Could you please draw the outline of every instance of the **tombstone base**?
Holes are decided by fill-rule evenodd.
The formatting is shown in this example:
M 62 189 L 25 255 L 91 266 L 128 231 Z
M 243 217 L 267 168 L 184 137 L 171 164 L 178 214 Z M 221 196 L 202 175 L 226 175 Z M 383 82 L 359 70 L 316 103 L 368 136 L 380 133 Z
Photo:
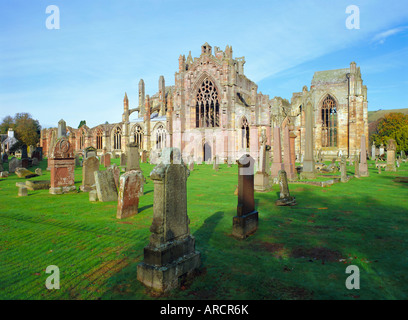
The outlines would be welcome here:
M 67 193 L 76 191 L 76 187 L 74 186 L 66 186 L 64 187 L 52 187 L 49 189 L 49 193 L 54 195 Z
M 271 190 L 272 188 L 269 182 L 269 175 L 266 173 L 261 172 L 257 172 L 254 177 L 254 190 L 258 192 L 266 192 Z
M 300 174 L 300 179 L 315 179 L 316 177 L 316 176 L 315 172 L 306 172 L 302 171 Z
M 287 197 L 289 198 L 284 198 L 276 200 L 275 203 L 276 206 L 293 206 L 297 204 L 295 198 L 296 197 Z
M 182 277 L 191 275 L 195 269 L 199 268 L 201 261 L 201 257 L 200 252 L 194 250 L 195 243 L 195 239 L 190 236 L 182 240 L 169 242 L 163 246 L 157 247 L 146 246 L 144 250 L 144 261 L 137 266 L 137 279 L 146 286 L 161 292 L 165 292 L 177 288 L 179 285 L 179 281 Z
M 89 192 L 93 190 L 97 190 L 96 189 L 95 185 L 91 186 L 87 186 L 81 185 L 80 188 L 81 191 L 84 192 Z
M 387 164 L 385 168 L 385 171 L 389 171 L 396 172 L 397 170 L 395 165 L 391 164 Z
M 233 228 L 232 235 L 236 238 L 240 239 L 244 239 L 251 235 L 251 234 L 255 233 L 258 227 L 258 214 L 257 210 L 247 214 L 243 216 L 234 216 L 233 219 Z

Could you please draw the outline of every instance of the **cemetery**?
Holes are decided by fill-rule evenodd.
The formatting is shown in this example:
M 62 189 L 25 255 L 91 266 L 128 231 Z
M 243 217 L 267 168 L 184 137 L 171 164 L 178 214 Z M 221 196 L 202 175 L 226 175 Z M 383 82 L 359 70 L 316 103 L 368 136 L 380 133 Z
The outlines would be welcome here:
M 270 163 L 267 155 L 271 147 L 261 142 L 259 164 L 247 153 L 234 162 L 221 163 L 215 155 L 212 161 L 199 163 L 183 158 L 178 148 L 164 148 L 155 164 L 133 144 L 127 145 L 127 152 L 114 156 L 105 151 L 99 157 L 91 147 L 80 155 L 74 153 L 68 140 L 63 135 L 57 139 L 49 158 L 41 158 L 26 167 L 26 174 L 19 174 L 22 163 L 21 159 L 2 157 L 2 174 L 0 178 L 0 275 L 0 299 L 167 299 L 212 300 L 233 299 L 260 300 L 269 299 L 300 300 L 307 299 L 407 299 L 406 276 L 408 272 L 405 250 L 408 240 L 408 165 L 405 154 L 395 153 L 395 142 L 388 143 L 387 161 L 369 157 L 335 157 L 331 160 L 320 159 L 312 150 L 306 151 L 303 164 L 279 153 Z M 348 265 L 358 266 L 360 272 L 361 290 L 349 290 L 345 285 Z M 44 285 L 47 277 L 46 268 L 52 265 L 60 269 L 60 290 L 47 290 Z M 284 144 L 288 145 L 288 132 L 281 132 Z M 364 135 L 362 137 L 362 152 L 366 152 Z

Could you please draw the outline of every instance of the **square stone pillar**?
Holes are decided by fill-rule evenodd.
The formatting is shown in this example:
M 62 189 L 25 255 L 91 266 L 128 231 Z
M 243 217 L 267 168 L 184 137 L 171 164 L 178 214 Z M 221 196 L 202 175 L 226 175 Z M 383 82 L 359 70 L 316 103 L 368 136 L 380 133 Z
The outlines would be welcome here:
M 275 178 L 278 177 L 278 173 L 279 171 L 284 169 L 284 167 L 282 161 L 282 152 L 281 143 L 280 128 L 278 127 L 274 127 L 273 134 L 273 162 L 271 168 L 271 176 Z
M 396 147 L 396 143 L 394 139 L 389 139 L 387 145 L 387 162 L 386 166 L 385 171 L 397 171 L 395 161 Z
M 238 166 L 238 197 L 237 216 L 233 216 L 233 228 L 232 235 L 239 239 L 245 239 L 256 231 L 258 227 L 258 213 L 255 209 L 254 194 L 254 160 L 249 154 L 244 154 L 241 158 L 237 160 Z
M 367 160 L 366 146 L 366 142 L 365 135 L 362 135 L 361 138 L 360 157 L 359 171 L 361 177 L 365 177 L 369 176 Z

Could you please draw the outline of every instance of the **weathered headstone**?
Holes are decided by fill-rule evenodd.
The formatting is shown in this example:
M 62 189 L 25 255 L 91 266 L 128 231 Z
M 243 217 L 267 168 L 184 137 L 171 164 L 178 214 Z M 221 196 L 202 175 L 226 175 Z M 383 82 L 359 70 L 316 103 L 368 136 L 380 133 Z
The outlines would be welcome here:
M 254 159 L 248 154 L 244 154 L 241 158 L 237 160 L 238 168 L 238 198 L 237 215 L 233 217 L 233 228 L 232 235 L 237 238 L 244 239 L 255 232 L 258 227 L 258 213 L 255 209 L 254 192 Z
M 215 155 L 213 158 L 213 170 L 218 171 L 219 171 L 219 165 L 218 156 Z
M 284 150 L 284 169 L 287 174 L 287 177 L 291 180 L 295 180 L 296 176 L 293 163 L 292 162 L 292 158 L 291 154 L 292 154 L 291 148 L 290 137 L 289 128 L 289 124 L 287 124 L 284 128 L 283 132 Z
M 94 147 L 90 146 L 86 148 L 85 147 L 83 154 L 84 152 L 83 156 L 83 160 L 84 160 L 89 157 L 97 156 L 97 149 Z
M 27 187 L 23 186 L 20 186 L 18 192 L 18 196 L 20 197 L 24 196 L 28 196 L 28 192 Z
M 341 179 L 341 183 L 342 182 L 344 183 L 348 181 L 347 173 L 346 158 L 344 157 L 342 157 L 340 164 Z
M 14 157 L 12 157 L 9 163 L 9 171 L 10 173 L 14 173 L 17 167 L 21 167 L 21 160 L 18 159 Z
M 96 156 L 90 156 L 83 161 L 82 172 L 82 184 L 79 188 L 84 192 L 88 192 L 92 190 L 92 187 L 95 183 L 95 177 L 94 172 L 99 170 L 99 161 Z
M 369 176 L 367 160 L 366 146 L 365 135 L 362 135 L 361 138 L 360 155 L 359 172 L 361 177 L 367 177 Z
M 15 169 L 15 174 L 20 178 L 26 178 L 26 179 L 37 176 L 36 174 L 32 172 L 25 168 L 19 167 Z
M 359 166 L 360 165 L 359 162 L 359 156 L 357 155 L 355 155 L 354 162 L 355 171 L 354 176 L 358 178 L 360 177 Z
M 125 153 L 121 153 L 120 158 L 120 166 L 126 167 L 126 155 Z
M 27 150 L 27 145 L 23 145 L 21 148 L 21 166 L 24 168 L 28 168 L 29 166 L 29 162 Z
M 291 196 L 290 195 L 288 184 L 288 181 L 286 173 L 284 170 L 280 170 L 279 173 L 280 196 L 280 198 L 279 199 L 275 201 L 275 205 L 280 206 L 292 206 L 296 205 L 296 202 L 295 197 Z
M 107 170 L 103 171 L 94 171 L 96 189 L 99 201 L 104 202 L 113 201 L 117 201 L 118 195 L 116 186 L 113 173 L 111 170 Z
M 266 140 L 265 130 L 263 130 L 260 139 L 260 143 L 261 145 L 259 155 L 259 160 L 258 169 L 254 177 L 254 190 L 260 192 L 270 191 L 271 187 L 269 181 L 269 175 L 267 172 L 267 161 L 268 151 L 270 150 L 270 146 L 266 145 L 267 139 Z
M 90 190 L 89 193 L 89 201 L 92 202 L 96 202 L 98 200 L 97 191 L 95 190 Z
M 387 164 L 385 170 L 386 171 L 397 171 L 396 169 L 395 160 L 396 148 L 396 144 L 394 139 L 389 139 L 387 145 Z
M 187 213 L 187 179 L 189 171 L 182 162 L 180 150 L 173 148 L 165 148 L 163 152 L 165 156 L 161 163 L 154 168 L 150 175 L 154 183 L 154 193 L 153 220 L 150 230 L 152 234 L 150 238 L 150 243 L 144 248 L 144 261 L 137 268 L 137 279 L 147 286 L 163 292 L 170 290 L 177 287 L 180 277 L 186 277 L 192 274 L 194 270 L 200 266 L 201 261 L 199 252 L 195 250 L 195 241 L 194 237 L 190 235 L 189 226 L 189 219 Z
M 147 163 L 148 159 L 147 161 L 149 154 L 150 153 L 146 150 L 143 150 L 142 152 L 141 159 L 142 163 Z
M 57 140 L 53 149 L 51 152 L 50 159 L 49 163 L 51 172 L 51 185 L 49 191 L 50 194 L 60 194 L 68 192 L 76 191 L 74 178 L 75 162 L 74 156 L 73 145 L 69 141 L 67 137 L 62 137 Z
M 374 140 L 372 144 L 371 156 L 371 160 L 374 160 L 376 157 L 376 148 Z
M 137 143 L 131 143 L 127 145 L 127 153 L 126 151 L 127 157 L 126 161 L 127 159 L 126 171 L 137 170 L 141 170 L 140 167 L 140 158 L 139 151 Z
M 8 163 L 8 155 L 5 151 L 2 156 L 3 163 Z
M 101 161 L 105 168 L 108 168 L 111 164 L 111 154 L 109 153 L 105 153 L 107 154 L 102 155 Z
M 120 170 L 120 169 L 115 163 L 113 164 L 106 169 L 112 171 L 114 178 L 115 184 L 118 189 L 119 185 L 120 171 Z
M 379 149 L 379 155 L 380 157 L 384 155 L 385 153 L 384 149 L 384 145 L 382 142 Z
M 271 168 L 271 176 L 274 177 L 278 177 L 278 172 L 284 168 L 284 166 L 282 160 L 282 154 L 281 141 L 280 128 L 278 127 L 274 127 L 273 134 L 273 162 Z
M 132 170 L 123 174 L 120 178 L 120 182 L 118 199 L 117 214 L 116 218 L 121 219 L 126 218 L 137 214 L 138 212 L 139 199 L 143 194 L 143 189 L 144 179 L 143 175 L 141 171 Z
M 37 166 L 39 163 L 37 158 L 32 158 L 32 166 Z
M 76 154 L 75 157 L 75 166 L 77 167 L 81 166 L 81 164 L 80 159 L 78 154 Z

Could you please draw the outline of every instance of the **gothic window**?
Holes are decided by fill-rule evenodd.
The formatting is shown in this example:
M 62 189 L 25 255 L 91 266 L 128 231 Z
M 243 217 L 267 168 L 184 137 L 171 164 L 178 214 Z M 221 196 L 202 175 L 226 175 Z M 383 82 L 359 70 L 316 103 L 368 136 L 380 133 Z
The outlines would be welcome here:
M 122 131 L 120 127 L 117 127 L 114 132 L 114 149 L 121 149 L 121 139 Z
M 166 143 L 166 131 L 162 125 L 161 125 L 157 128 L 156 133 L 156 149 L 161 149 L 165 147 Z
M 216 88 L 212 81 L 205 79 L 202 84 L 198 90 L 196 98 L 196 127 L 219 127 L 219 106 L 218 93 Z
M 329 95 L 323 100 L 321 109 L 322 131 L 322 147 L 337 147 L 337 108 L 335 100 Z
M 139 149 L 142 149 L 143 147 L 143 132 L 142 128 L 138 125 L 135 126 L 133 134 L 135 143 L 137 144 Z
M 249 132 L 249 127 L 247 119 L 244 117 L 242 120 L 241 133 L 242 131 L 241 138 L 241 147 L 245 149 L 246 148 L 250 148 L 250 142 L 249 137 L 250 139 Z
M 96 141 L 96 148 L 98 149 L 102 149 L 102 142 L 103 136 L 103 132 L 100 128 L 97 132 Z
M 79 148 L 82 149 L 84 148 L 85 142 L 85 133 L 83 130 L 82 133 L 80 135 L 80 144 Z

